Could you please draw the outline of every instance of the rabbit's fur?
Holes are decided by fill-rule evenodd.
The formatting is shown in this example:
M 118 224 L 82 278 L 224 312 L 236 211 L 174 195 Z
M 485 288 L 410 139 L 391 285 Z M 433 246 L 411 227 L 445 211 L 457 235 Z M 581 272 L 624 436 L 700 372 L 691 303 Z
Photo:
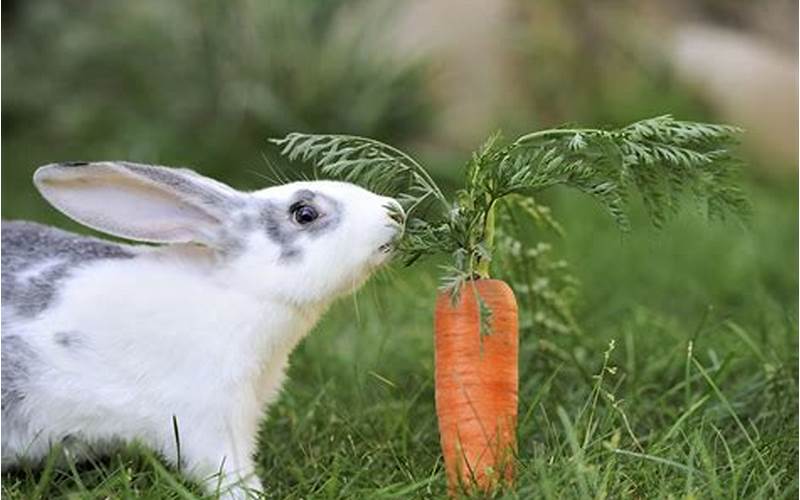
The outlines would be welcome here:
M 386 259 L 402 228 L 398 203 L 350 184 L 326 181 L 298 182 L 246 193 L 186 170 L 118 162 L 53 164 L 38 169 L 33 180 L 45 198 L 65 214 L 88 226 L 116 236 L 163 245 L 130 245 L 81 236 L 30 222 L 5 222 L 2 226 L 2 455 L 3 467 L 25 460 L 41 460 L 55 442 L 73 446 L 76 454 L 134 440 L 153 448 L 174 464 L 177 456 L 172 417 L 178 422 L 182 470 L 214 487 L 219 471 L 231 497 L 243 497 L 247 488 L 261 489 L 252 469 L 257 431 L 264 410 L 280 391 L 289 354 L 335 298 L 356 288 Z M 312 206 L 313 222 L 297 219 L 300 206 Z

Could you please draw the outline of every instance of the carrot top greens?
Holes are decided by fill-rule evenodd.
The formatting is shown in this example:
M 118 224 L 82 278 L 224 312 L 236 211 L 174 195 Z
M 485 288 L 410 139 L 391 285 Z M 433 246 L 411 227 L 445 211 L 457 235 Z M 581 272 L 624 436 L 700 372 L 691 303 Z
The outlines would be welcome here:
M 468 279 L 489 277 L 492 258 L 497 252 L 513 250 L 517 245 L 515 235 L 522 226 L 517 214 L 521 213 L 538 224 L 561 231 L 547 208 L 536 204 L 534 195 L 553 186 L 568 186 L 594 198 L 611 216 L 622 231 L 629 231 L 628 207 L 632 194 L 637 194 L 642 201 L 653 224 L 659 227 L 677 211 L 682 197 L 687 194 L 694 198 L 710 218 L 723 218 L 730 213 L 745 218 L 750 206 L 736 183 L 737 162 L 730 150 L 740 130 L 732 126 L 675 120 L 667 115 L 639 121 L 618 129 L 557 128 L 530 133 L 511 141 L 498 134 L 492 135 L 472 156 L 464 167 L 464 185 L 448 198 L 421 164 L 409 155 L 389 145 L 367 138 L 345 135 L 291 133 L 284 138 L 272 140 L 289 159 L 311 162 L 324 175 L 355 183 L 376 191 L 395 196 L 405 208 L 407 216 L 406 234 L 397 250 L 409 265 L 424 255 L 447 254 L 452 258 L 443 285 L 456 290 Z

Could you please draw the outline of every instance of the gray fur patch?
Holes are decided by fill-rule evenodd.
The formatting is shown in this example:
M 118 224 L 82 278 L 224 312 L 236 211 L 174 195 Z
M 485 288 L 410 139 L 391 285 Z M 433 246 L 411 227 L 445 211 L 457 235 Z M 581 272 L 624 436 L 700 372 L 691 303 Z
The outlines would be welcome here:
M 54 334 L 54 339 L 55 343 L 67 349 L 79 348 L 85 344 L 85 337 L 80 331 L 59 331 Z
M 26 393 L 24 387 L 25 383 L 30 377 L 30 371 L 36 357 L 30 345 L 17 334 L 2 335 L 2 352 L 0 358 L 1 365 L 0 370 L 0 402 L 2 406 L 3 417 L 14 410 L 25 397 Z
M 261 212 L 261 220 L 265 231 L 270 240 L 277 244 L 281 249 L 280 257 L 282 260 L 300 257 L 300 248 L 294 245 L 299 235 L 291 220 L 289 211 L 283 207 L 271 202 L 266 202 Z
M 2 226 L 2 287 L 1 294 L 4 304 L 12 307 L 15 313 L 28 317 L 32 317 L 49 307 L 56 296 L 60 283 L 74 268 L 93 261 L 109 259 L 127 259 L 135 257 L 135 249 L 124 245 L 98 239 L 78 235 L 35 223 L 19 221 L 3 221 Z
M 301 189 L 294 193 L 292 197 L 292 203 L 296 203 L 301 201 L 309 203 L 314 201 L 316 194 L 312 191 L 308 189 Z

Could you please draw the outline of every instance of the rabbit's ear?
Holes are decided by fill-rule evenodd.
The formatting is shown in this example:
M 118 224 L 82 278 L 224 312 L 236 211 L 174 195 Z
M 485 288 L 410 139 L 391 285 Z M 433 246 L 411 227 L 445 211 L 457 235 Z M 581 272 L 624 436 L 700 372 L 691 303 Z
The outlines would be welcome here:
M 233 209 L 242 203 L 242 194 L 224 184 L 202 176 L 188 169 L 178 169 L 121 162 L 74 162 L 47 165 L 39 168 L 34 175 L 34 183 L 45 199 L 66 215 L 87 226 L 112 235 L 134 240 L 164 243 L 178 243 L 195 242 L 215 246 L 221 225 Z

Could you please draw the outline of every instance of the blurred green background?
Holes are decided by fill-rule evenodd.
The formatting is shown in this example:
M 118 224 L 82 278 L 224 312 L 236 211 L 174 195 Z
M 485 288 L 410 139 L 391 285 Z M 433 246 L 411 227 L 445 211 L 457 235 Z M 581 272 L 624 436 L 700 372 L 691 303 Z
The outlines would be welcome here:
M 749 128 L 756 122 L 750 109 L 734 110 L 708 78 L 761 81 L 748 95 L 739 93 L 734 101 L 756 101 L 743 107 L 769 114 L 764 93 L 781 90 L 782 64 L 796 70 L 792 40 L 777 23 L 788 24 L 780 15 L 792 2 L 761 2 L 778 8 L 753 9 L 747 1 L 659 2 L 555 2 L 505 2 L 455 11 L 450 1 L 397 3 L 338 0 L 296 0 L 211 2 L 31 1 L 3 2 L 3 215 L 35 217 L 42 211 L 28 180 L 37 165 L 70 159 L 120 159 L 161 164 L 190 166 L 246 189 L 264 185 L 260 177 L 273 153 L 265 139 L 293 131 L 350 133 L 370 136 L 414 149 L 445 178 L 456 178 L 465 154 L 498 127 L 512 134 L 574 122 L 597 126 L 613 126 L 667 112 L 684 119 L 730 121 Z M 749 132 L 745 153 L 760 160 L 753 166 L 754 176 L 791 179 L 796 167 L 796 91 L 779 95 L 790 117 L 767 115 L 771 136 L 788 136 L 789 154 L 753 140 L 763 126 Z M 742 52 L 736 65 L 711 76 L 702 73 L 708 65 L 741 45 L 756 47 Z M 747 66 L 757 59 L 780 68 L 755 79 Z M 681 50 L 704 57 L 700 65 L 683 59 Z M 459 16 L 459 23 L 449 22 L 449 13 Z M 796 74 L 788 87 L 795 91 Z
M 549 192 L 544 199 L 567 230 L 563 240 L 532 232 L 531 240 L 548 240 L 556 257 L 566 257 L 579 284 L 573 306 L 583 334 L 563 337 L 532 327 L 523 330 L 521 412 L 529 412 L 520 429 L 521 495 L 658 496 L 665 490 L 680 495 L 796 497 L 797 479 L 797 4 L 780 0 L 624 1 L 370 2 L 353 0 L 187 1 L 3 1 L 2 6 L 2 217 L 32 219 L 81 230 L 46 205 L 29 182 L 35 167 L 55 161 L 117 159 L 192 168 L 242 189 L 258 189 L 277 177 L 296 178 L 301 174 L 278 158 L 266 139 L 293 131 L 353 133 L 377 138 L 410 150 L 447 186 L 456 186 L 468 152 L 499 127 L 510 135 L 571 122 L 592 126 L 614 126 L 666 112 L 687 120 L 730 122 L 745 127 L 743 183 L 754 204 L 753 224 L 709 224 L 690 209 L 661 231 L 652 230 L 639 215 L 634 234 L 623 238 L 595 205 L 569 192 Z M 443 492 L 432 401 L 431 312 L 438 262 L 406 270 L 396 265 L 353 299 L 342 301 L 295 354 L 288 388 L 266 424 L 261 465 L 276 497 L 435 497 Z M 48 487 L 52 495 L 97 488 L 96 494 L 169 490 L 146 464 L 138 480 L 125 475 L 134 458 L 84 475 L 81 482 L 66 474 Z M 607 390 L 627 399 L 625 422 L 614 404 L 598 409 L 603 425 L 580 420 L 609 340 L 618 346 L 613 358 L 623 374 Z M 728 400 L 714 405 L 716 392 L 685 364 L 688 339 Z M 3 494 L 26 499 L 41 479 L 33 473 L 4 480 Z M 609 451 L 609 442 L 649 458 L 625 462 Z M 570 437 L 598 434 L 576 451 Z M 574 425 L 551 425 L 561 408 Z M 745 439 L 729 408 L 755 437 Z M 665 467 L 652 456 L 684 465 L 687 469 Z

